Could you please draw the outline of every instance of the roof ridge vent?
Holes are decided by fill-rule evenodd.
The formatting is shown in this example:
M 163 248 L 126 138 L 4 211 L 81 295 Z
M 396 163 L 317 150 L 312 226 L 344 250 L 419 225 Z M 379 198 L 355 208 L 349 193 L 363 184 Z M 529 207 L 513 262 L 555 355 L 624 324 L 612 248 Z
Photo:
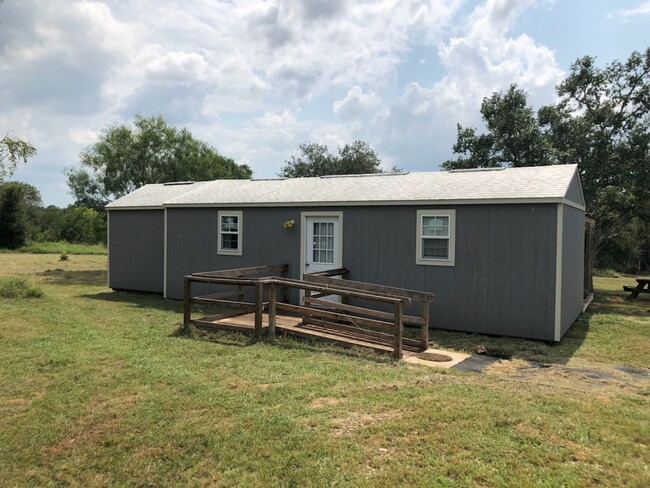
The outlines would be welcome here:
M 165 186 L 175 186 L 186 185 L 190 185 L 196 183 L 193 181 L 179 181 L 177 182 L 166 182 L 162 184 Z
M 370 177 L 393 176 L 406 175 L 410 172 L 388 172 L 384 173 L 378 173 L 356 174 L 329 175 L 320 176 L 320 178 L 339 178 L 362 177 Z
M 283 181 L 287 179 L 287 178 L 280 177 L 278 178 L 252 178 L 249 180 L 253 182 L 268 181 Z
M 448 173 L 457 173 L 480 172 L 501 171 L 507 169 L 504 167 L 489 167 L 485 168 L 472 168 L 458 169 L 448 170 Z

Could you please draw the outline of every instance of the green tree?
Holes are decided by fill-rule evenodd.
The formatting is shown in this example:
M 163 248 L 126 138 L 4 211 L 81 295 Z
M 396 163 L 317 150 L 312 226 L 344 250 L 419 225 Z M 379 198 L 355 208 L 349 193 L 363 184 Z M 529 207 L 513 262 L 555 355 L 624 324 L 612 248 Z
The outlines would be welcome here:
M 362 174 L 379 173 L 383 172 L 380 159 L 374 150 L 364 141 L 357 140 L 352 143 L 338 148 L 338 155 L 332 155 L 326 145 L 311 142 L 298 145 L 300 153 L 298 156 L 292 155 L 290 160 L 285 161 L 285 165 L 281 168 L 279 176 L 287 178 L 306 177 L 313 177 L 329 175 Z M 397 171 L 398 167 L 392 170 Z
M 93 209 L 76 206 L 72 205 L 60 212 L 55 225 L 56 233 L 55 232 L 56 240 L 63 240 L 73 243 L 79 243 L 96 244 L 105 242 L 106 232 L 106 222 L 103 214 Z
M 483 100 L 480 111 L 488 132 L 481 134 L 477 134 L 476 128 L 457 125 L 457 141 L 453 147 L 454 154 L 461 154 L 457 159 L 443 163 L 443 167 L 450 169 L 458 169 L 480 167 L 495 167 L 505 165 L 516 167 L 543 165 L 550 164 L 548 148 L 537 118 L 532 108 L 527 105 L 527 93 L 513 84 L 505 93 L 493 93 L 490 97 Z
M 526 94 L 512 85 L 506 94 L 496 93 L 482 102 L 481 113 L 486 123 L 487 133 L 477 134 L 476 129 L 458 127 L 458 139 L 453 149 L 458 158 L 442 163 L 446 169 L 498 166 L 524 166 L 554 164 L 578 164 L 588 209 L 597 221 L 593 258 L 615 237 L 636 218 L 648 219 L 650 215 L 650 47 L 643 53 L 634 52 L 625 63 L 615 61 L 603 68 L 598 68 L 593 57 L 582 57 L 572 65 L 570 74 L 557 88 L 559 103 L 540 108 L 536 115 L 527 105 Z
M 219 179 L 250 178 L 252 172 L 247 165 L 235 163 L 232 159 L 220 155 L 218 151 L 206 143 L 194 138 L 187 129 L 178 129 L 167 124 L 162 116 L 148 117 L 137 115 L 133 125 L 113 125 L 103 131 L 98 141 L 84 150 L 80 155 L 81 168 L 66 169 L 68 183 L 77 205 L 99 209 L 114 199 L 122 196 L 146 184 L 188 180 L 201 181 Z
M 594 246 L 597 255 L 611 239 L 616 238 L 636 217 L 646 220 L 650 217 L 650 47 L 644 53 L 634 52 L 624 64 L 616 60 L 602 69 L 597 67 L 593 57 L 584 57 L 573 63 L 570 76 L 558 86 L 559 103 L 553 106 L 542 107 L 539 112 L 540 122 L 554 151 L 554 159 L 560 162 L 579 164 L 588 211 L 598 220 Z
M 28 142 L 6 134 L 0 141 L 0 184 L 6 178 L 12 176 L 20 162 L 26 163 L 27 159 L 35 155 L 36 151 L 35 147 Z
M 0 248 L 16 249 L 26 244 L 28 233 L 28 224 L 27 207 L 25 203 L 25 190 L 23 186 L 12 182 L 0 185 Z

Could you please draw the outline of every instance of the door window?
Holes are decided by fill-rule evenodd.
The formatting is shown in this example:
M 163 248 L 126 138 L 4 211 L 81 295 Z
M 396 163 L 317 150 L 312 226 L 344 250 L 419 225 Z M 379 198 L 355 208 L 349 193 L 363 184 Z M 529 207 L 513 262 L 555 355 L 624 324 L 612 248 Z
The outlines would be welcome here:
M 313 222 L 313 243 L 312 250 L 313 254 L 312 259 L 313 263 L 330 264 L 334 264 L 334 223 L 328 222 Z

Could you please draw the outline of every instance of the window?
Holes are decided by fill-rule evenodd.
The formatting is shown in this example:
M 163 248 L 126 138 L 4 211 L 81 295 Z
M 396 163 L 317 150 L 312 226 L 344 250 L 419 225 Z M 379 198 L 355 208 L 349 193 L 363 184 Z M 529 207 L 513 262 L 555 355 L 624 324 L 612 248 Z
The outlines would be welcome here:
M 455 266 L 455 210 L 418 210 L 417 216 L 416 264 L 423 265 Z
M 334 222 L 313 222 L 313 263 L 326 264 L 330 264 L 334 263 Z
M 218 211 L 218 224 L 219 228 L 218 235 L 218 254 L 229 255 L 242 255 L 242 211 Z

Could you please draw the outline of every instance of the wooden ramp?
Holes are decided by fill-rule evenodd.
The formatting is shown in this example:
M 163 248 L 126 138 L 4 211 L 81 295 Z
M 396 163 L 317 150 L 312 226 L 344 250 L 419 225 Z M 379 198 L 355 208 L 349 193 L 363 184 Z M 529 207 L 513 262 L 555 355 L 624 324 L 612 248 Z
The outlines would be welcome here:
M 304 323 L 302 317 L 277 314 L 276 319 L 276 329 L 278 333 L 296 336 L 304 338 L 323 340 L 336 343 L 345 347 L 360 347 L 372 349 L 378 352 L 391 354 L 394 350 L 394 339 L 392 335 L 361 328 L 342 325 L 333 326 L 326 323 L 319 324 L 309 323 Z M 224 318 L 212 318 L 192 319 L 193 324 L 200 328 L 208 330 L 224 330 L 235 331 L 252 334 L 255 329 L 255 312 Z M 410 339 L 404 338 L 403 350 L 404 358 L 422 351 L 421 342 Z M 268 313 L 264 313 L 262 319 L 263 332 L 268 331 L 269 317 Z
M 255 313 L 253 312 L 224 318 L 215 318 L 207 317 L 199 319 L 193 319 L 192 321 L 195 326 L 206 329 L 221 330 L 227 330 L 248 333 L 252 334 L 255 330 Z M 283 326 L 288 327 L 294 326 L 303 321 L 301 317 L 280 315 L 276 315 L 276 327 L 279 328 Z M 262 315 L 262 329 L 264 333 L 268 331 L 269 319 L 268 312 Z
M 429 293 L 349 280 L 347 269 L 343 268 L 305 275 L 301 280 L 287 278 L 288 265 L 284 264 L 195 273 L 184 278 L 184 327 L 193 324 L 204 329 L 229 330 L 253 334 L 258 337 L 265 335 L 272 337 L 279 333 L 330 341 L 344 346 L 368 348 L 380 352 L 392 353 L 395 360 L 424 350 L 428 348 L 429 308 L 433 295 Z M 220 314 L 196 319 L 192 318 L 193 304 L 216 306 Z M 417 340 L 403 337 L 404 323 L 420 328 L 420 336 Z M 203 291 L 208 284 L 220 287 L 213 293 L 196 295 L 192 293 L 192 284 L 199 285 Z M 304 294 L 300 305 L 288 301 L 286 291 L 291 288 Z M 254 294 L 254 300 L 247 298 Z

